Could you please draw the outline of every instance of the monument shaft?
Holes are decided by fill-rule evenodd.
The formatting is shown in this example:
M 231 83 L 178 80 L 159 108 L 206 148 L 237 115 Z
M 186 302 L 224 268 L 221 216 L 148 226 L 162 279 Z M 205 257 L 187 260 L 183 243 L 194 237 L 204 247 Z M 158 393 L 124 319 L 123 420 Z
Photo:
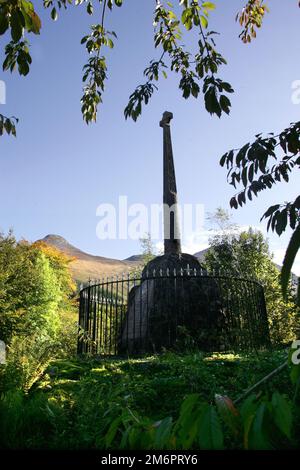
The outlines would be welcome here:
M 173 114 L 169 112 L 164 112 L 162 120 L 160 121 L 160 125 L 163 129 L 163 193 L 164 215 L 164 253 L 167 254 L 172 253 L 181 254 L 181 249 L 179 222 L 178 203 L 175 170 L 174 165 L 170 126 L 170 122 L 173 117 Z

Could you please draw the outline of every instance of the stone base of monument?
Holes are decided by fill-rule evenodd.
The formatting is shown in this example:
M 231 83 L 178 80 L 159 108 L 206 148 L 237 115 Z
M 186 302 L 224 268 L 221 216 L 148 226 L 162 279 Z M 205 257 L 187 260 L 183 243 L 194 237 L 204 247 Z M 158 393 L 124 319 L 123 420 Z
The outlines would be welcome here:
M 196 258 L 188 254 L 165 254 L 150 261 L 143 271 L 140 284 L 131 289 L 129 294 L 127 314 L 123 324 L 119 345 L 119 354 L 140 354 L 148 352 L 159 352 L 165 349 L 170 349 L 185 343 L 192 343 L 203 350 L 222 350 L 222 336 L 224 331 L 225 323 L 221 302 L 221 296 L 217 284 L 213 278 L 209 277 Z M 198 276 L 201 269 L 202 275 Z M 193 274 L 197 272 L 197 277 Z

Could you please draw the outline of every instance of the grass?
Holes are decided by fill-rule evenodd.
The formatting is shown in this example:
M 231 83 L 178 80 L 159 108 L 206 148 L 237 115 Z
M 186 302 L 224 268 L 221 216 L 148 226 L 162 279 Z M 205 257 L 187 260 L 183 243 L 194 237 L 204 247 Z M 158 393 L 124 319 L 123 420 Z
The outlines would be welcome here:
M 0 444 L 2 448 L 92 449 L 104 447 L 104 437 L 112 421 L 127 407 L 141 415 L 156 420 L 169 416 L 177 418 L 182 400 L 189 393 L 199 393 L 204 401 L 213 401 L 215 393 L 226 395 L 235 400 L 249 387 L 280 365 L 286 358 L 285 351 L 275 351 L 248 355 L 191 353 L 183 354 L 166 353 L 158 356 L 150 356 L 137 359 L 90 359 L 56 360 L 51 363 L 42 377 L 26 395 L 19 391 L 8 392 L 2 396 L 0 403 Z M 276 390 L 285 393 L 289 383 L 288 370 L 273 378 L 262 390 L 266 392 Z

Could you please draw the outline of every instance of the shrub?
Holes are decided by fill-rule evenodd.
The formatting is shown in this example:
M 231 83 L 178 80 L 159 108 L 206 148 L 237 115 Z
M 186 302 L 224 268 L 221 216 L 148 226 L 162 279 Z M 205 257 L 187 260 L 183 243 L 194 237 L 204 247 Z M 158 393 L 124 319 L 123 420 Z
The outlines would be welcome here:
M 72 311 L 72 303 L 71 298 L 74 288 L 68 267 L 69 260 L 62 254 L 53 248 L 49 249 L 42 244 L 35 244 L 31 245 L 25 241 L 17 242 L 11 232 L 6 236 L 0 234 L 0 338 L 4 340 L 7 346 L 7 365 L 1 368 L 1 388 L 21 388 L 28 389 L 40 374 L 50 358 L 57 355 L 65 347 L 67 334 L 70 328 L 62 328 L 63 311 Z

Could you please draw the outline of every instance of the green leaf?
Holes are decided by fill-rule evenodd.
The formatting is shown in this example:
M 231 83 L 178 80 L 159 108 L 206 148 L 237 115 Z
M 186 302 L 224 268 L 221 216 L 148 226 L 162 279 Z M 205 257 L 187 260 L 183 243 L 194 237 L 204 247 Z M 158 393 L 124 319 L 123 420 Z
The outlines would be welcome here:
M 161 449 L 167 446 L 171 434 L 172 426 L 172 419 L 171 417 L 167 417 L 158 423 L 157 429 L 155 434 L 155 438 L 154 445 L 155 449 Z
M 191 18 L 189 18 L 184 22 L 186 23 L 184 23 L 187 30 L 191 30 L 193 24 Z
M 248 177 L 248 167 L 245 166 L 242 171 L 241 178 L 242 178 L 242 182 L 245 188 L 247 186 L 248 180 L 247 175 Z
M 11 36 L 13 40 L 13 41 L 17 42 L 21 39 L 22 35 L 23 26 L 21 16 L 22 16 L 25 25 L 25 21 L 23 16 L 20 10 L 13 11 L 13 12 L 11 16 L 11 22 L 10 20 L 11 26 Z
M 222 81 L 222 86 L 223 90 L 227 92 L 228 93 L 233 93 L 234 91 L 231 85 L 229 84 L 231 83 L 223 82 Z
M 235 197 L 232 197 L 230 201 L 230 207 L 233 208 L 237 209 L 238 207 L 238 203 Z
M 220 105 L 223 111 L 227 114 L 231 113 L 230 112 L 231 103 L 229 99 L 224 95 L 221 95 L 220 100 Z
M 185 416 L 187 416 L 199 401 L 199 394 L 191 394 L 187 396 L 183 402 L 180 409 L 180 420 L 184 420 Z
M 110 447 L 116 435 L 121 423 L 122 423 L 122 416 L 120 416 L 113 420 L 105 436 L 105 444 L 106 448 Z
M 224 448 L 223 434 L 218 415 L 214 407 L 210 405 L 207 405 L 204 410 L 201 416 L 199 430 L 199 436 L 198 440 L 200 449 L 211 450 L 220 450 Z
M 200 20 L 202 27 L 207 28 L 208 26 L 208 21 L 206 17 L 202 15 L 200 16 Z
M 279 236 L 285 231 L 287 224 L 287 208 L 285 208 L 277 215 L 276 226 L 275 228 L 277 233 Z
M 221 115 L 221 108 L 218 101 L 215 87 L 210 87 L 205 94 L 205 106 L 207 111 L 211 114 L 217 114 L 219 118 Z
M 200 91 L 199 85 L 195 82 L 193 82 L 191 89 L 192 96 L 195 98 L 197 98 Z
M 270 206 L 268 209 L 263 215 L 260 220 L 262 221 L 264 217 L 265 218 L 266 218 L 272 215 L 275 211 L 279 209 L 280 205 L 281 204 L 275 204 L 277 205 Z
M 202 8 L 205 8 L 209 10 L 214 10 L 216 9 L 216 5 L 213 3 L 208 1 L 201 4 Z
M 9 26 L 9 25 L 7 17 L 2 14 L 1 13 L 0 20 L 0 35 L 3 35 L 7 30 Z
M 55 7 L 53 7 L 51 11 L 51 19 L 52 17 L 53 21 L 55 21 L 59 18 L 58 17 L 57 11 Z
M 12 128 L 12 123 L 10 119 L 6 119 L 4 122 L 4 127 L 8 135 L 9 133 L 10 135 Z
M 261 403 L 258 407 L 252 422 L 249 433 L 249 449 L 256 450 L 268 450 L 273 448 L 264 428 L 264 421 L 266 417 L 267 407 L 265 403 Z
M 280 276 L 283 295 L 286 296 L 287 290 L 288 285 L 291 271 L 295 258 L 300 247 L 300 224 L 298 224 L 291 238 L 288 246 L 286 251 Z
M 87 6 L 87 12 L 89 15 L 93 15 L 94 10 L 93 6 L 91 2 L 89 2 Z
M 227 159 L 227 153 L 225 153 L 221 158 L 219 163 L 221 167 L 222 166 L 223 167 Z
M 286 400 L 282 395 L 277 392 L 275 392 L 272 397 L 272 403 L 273 411 L 272 415 L 275 423 L 284 435 L 291 439 L 292 421 L 292 414 L 291 403 Z
M 243 403 L 240 410 L 241 415 L 244 428 L 244 447 L 245 449 L 249 449 L 249 435 L 250 431 L 258 405 L 256 401 L 256 396 L 254 395 L 250 395 Z
M 245 160 L 244 160 L 250 145 L 251 144 L 247 143 L 239 150 L 236 156 L 236 165 L 239 166 L 240 166 L 240 164 L 245 162 Z
M 197 437 L 198 433 L 199 423 L 201 415 L 203 409 L 203 405 L 198 394 L 190 394 L 183 402 L 180 411 L 180 415 L 178 419 L 174 428 L 174 435 L 178 434 L 178 439 L 181 444 L 183 448 L 187 449 L 191 448 Z
M 109 48 L 113 48 L 114 46 L 114 45 L 113 41 L 109 38 L 107 40 L 107 44 Z

